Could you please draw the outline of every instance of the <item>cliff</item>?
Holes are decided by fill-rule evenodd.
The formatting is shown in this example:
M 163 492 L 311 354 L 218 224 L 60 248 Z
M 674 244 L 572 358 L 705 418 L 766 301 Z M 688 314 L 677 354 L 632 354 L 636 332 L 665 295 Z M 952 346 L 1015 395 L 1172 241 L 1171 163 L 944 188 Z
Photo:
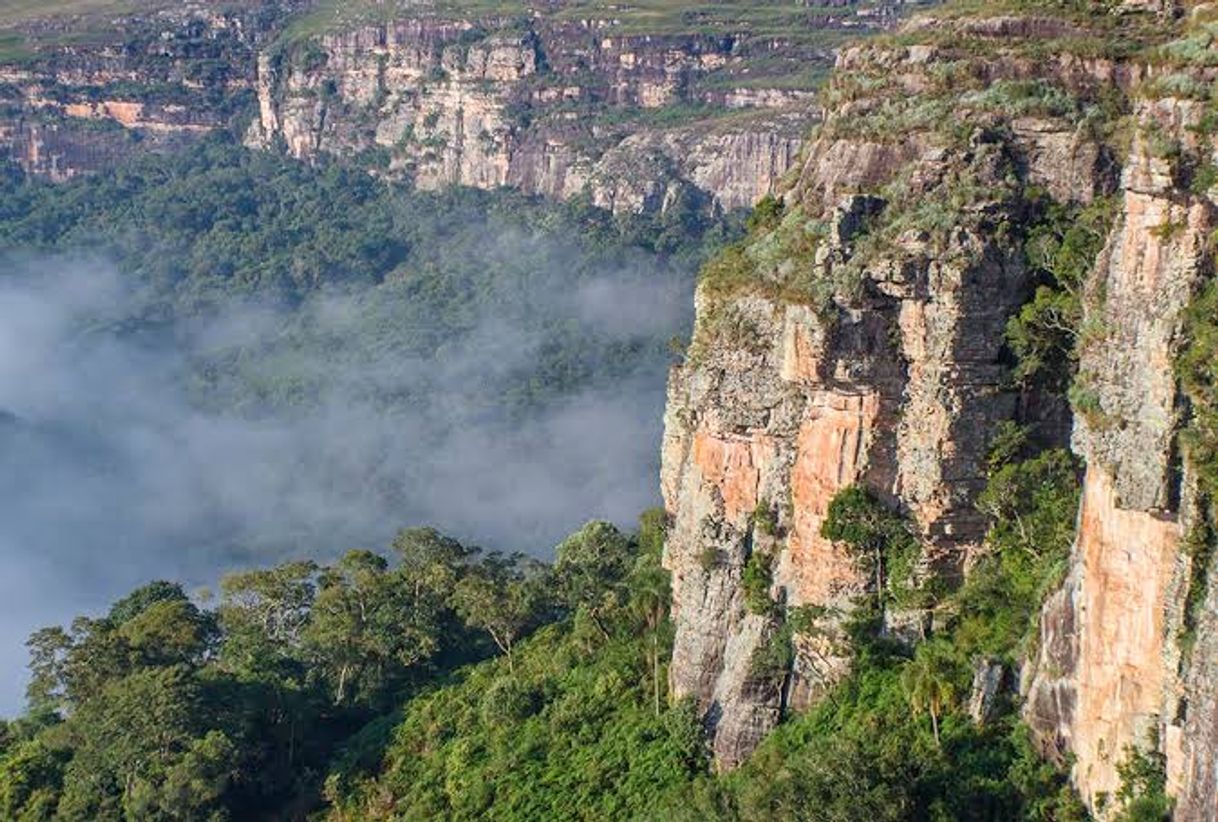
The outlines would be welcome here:
M 291 1 L 250 3 L 238 9 L 222 3 L 204 3 L 182 7 L 150 3 L 137 10 L 118 3 L 112 11 L 117 18 L 94 16 L 102 14 L 88 4 L 65 3 L 38 17 L 36 8 L 0 12 L 0 159 L 12 161 L 27 173 L 58 181 L 113 165 L 123 158 L 145 151 L 173 151 L 213 131 L 236 128 L 253 102 L 256 76 L 254 53 L 271 40 L 278 21 L 296 7 Z
M 1208 165 L 1215 147 L 1202 125 L 1207 103 L 1173 96 L 1140 98 L 1132 115 L 1137 126 L 1122 177 L 1120 215 L 1092 278 L 1087 321 L 1097 330 L 1082 348 L 1079 380 L 1087 404 L 1076 420 L 1074 448 L 1088 460 L 1077 542 L 1066 583 L 1046 605 L 1041 626 L 1041 651 L 1029 667 L 1028 718 L 1046 737 L 1054 754 L 1074 753 L 1076 784 L 1092 801 L 1119 788 L 1118 768 L 1130 748 L 1161 747 L 1181 819 L 1212 818 L 1218 805 L 1214 775 L 1213 703 L 1215 697 L 1212 590 L 1189 592 L 1190 583 L 1205 584 L 1204 554 L 1189 548 L 1186 538 L 1204 515 L 1191 461 L 1181 456 L 1178 438 L 1190 412 L 1172 366 L 1181 349 L 1184 311 L 1214 267 L 1207 239 L 1214 228 L 1215 204 L 1209 182 L 1193 183 L 1187 164 Z M 1203 598 L 1203 636 L 1185 624 L 1188 597 Z
M 909 23 L 893 37 L 842 52 L 824 96 L 826 115 L 809 140 L 798 175 L 742 245 L 706 269 L 699 287 L 697 324 L 687 357 L 671 374 L 661 484 L 672 523 L 665 562 L 672 571 L 677 631 L 669 684 L 676 695 L 694 697 L 706 721 L 719 767 L 737 765 L 787 711 L 807 706 L 850 669 L 847 632 L 865 594 L 899 586 L 874 576 L 846 544 L 828 539 L 822 526 L 839 491 L 858 484 L 908 524 L 918 544 L 900 595 L 884 597 L 883 634 L 907 644 L 945 629 L 953 617 L 937 590 L 953 590 L 993 548 L 977 500 L 987 481 L 987 458 L 1004 421 L 1033 429 L 1046 446 L 1070 444 L 1086 467 L 1077 533 L 1064 581 L 1045 603 L 1038 640 L 1023 656 L 1023 713 L 1048 755 L 1073 764 L 1074 784 L 1095 811 L 1120 787 L 1120 767 L 1137 749 L 1163 755 L 1180 819 L 1216 818 L 1214 586 L 1207 585 L 1213 530 L 1205 531 L 1206 493 L 1185 430 L 1199 412 L 1176 378 L 1188 312 L 1214 268 L 1207 239 L 1214 227 L 1212 109 L 1214 34 L 1210 6 L 1081 8 L 1023 2 L 1000 14 L 952 7 Z M 1007 321 L 1035 296 L 1024 239 L 1045 199 L 1066 210 L 1114 201 L 1116 217 L 1083 283 L 1071 427 L 1062 395 L 1014 379 Z M 793 644 L 781 667 L 765 663 L 784 634 Z M 771 603 L 757 604 L 758 579 Z
M 815 113 L 802 90 L 733 88 L 699 89 L 700 78 L 747 64 L 742 36 L 623 34 L 583 21 L 555 22 L 539 17 L 524 23 L 515 19 L 446 20 L 430 18 L 392 22 L 334 34 L 259 61 L 260 116 L 246 140 L 265 147 L 281 140 L 294 157 L 365 152 L 390 175 L 404 176 L 429 189 L 453 183 L 484 188 L 505 186 L 564 199 L 587 192 L 594 204 L 621 212 L 657 211 L 679 193 L 683 182 L 724 210 L 751 205 L 789 169 Z M 825 51 L 802 55 L 812 61 L 824 61 Z M 764 45 L 769 51 L 784 49 L 775 42 Z
M 563 199 L 580 195 L 616 212 L 656 211 L 680 202 L 714 211 L 750 206 L 792 167 L 807 129 L 819 117 L 810 95 L 841 36 L 882 29 L 891 23 L 897 3 L 843 3 L 812 11 L 726 7 L 692 15 L 679 8 L 647 11 L 558 4 L 534 7 L 407 9 L 364 2 L 343 6 L 271 0 L 237 9 L 224 4 L 117 6 L 110 17 L 85 4 L 0 14 L 0 148 L 26 172 L 59 180 L 105 167 L 136 152 L 170 150 L 214 131 L 238 132 L 250 146 L 279 149 L 311 162 L 329 154 L 429 189 L 451 184 L 488 188 L 503 186 Z

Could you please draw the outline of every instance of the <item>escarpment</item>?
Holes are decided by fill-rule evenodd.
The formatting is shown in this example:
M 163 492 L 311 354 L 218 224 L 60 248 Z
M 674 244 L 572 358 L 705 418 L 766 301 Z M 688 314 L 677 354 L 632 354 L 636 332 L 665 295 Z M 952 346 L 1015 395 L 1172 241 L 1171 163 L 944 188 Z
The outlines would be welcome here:
M 880 2 L 807 11 L 759 9 L 648 12 L 547 4 L 542 8 L 392 8 L 359 2 L 337 8 L 292 0 L 267 0 L 241 9 L 217 5 L 116 10 L 115 15 L 60 19 L 54 9 L 0 15 L 0 150 L 26 173 L 63 180 L 144 151 L 168 151 L 216 132 L 234 133 L 250 146 L 283 151 L 309 162 L 337 156 L 380 175 L 430 188 L 458 185 L 489 189 L 505 186 L 562 200 L 580 196 L 617 213 L 656 212 L 674 207 L 719 211 L 751 206 L 792 167 L 808 128 L 819 116 L 810 94 L 842 36 L 889 28 L 899 4 Z M 90 30 L 82 45 L 64 44 L 56 27 Z
M 1056 754 L 1074 754 L 1076 784 L 1092 802 L 1120 788 L 1119 769 L 1132 749 L 1159 749 L 1166 758 L 1167 775 L 1177 797 L 1179 818 L 1211 818 L 1215 812 L 1213 705 L 1216 688 L 1212 641 L 1200 640 L 1199 625 L 1186 625 L 1189 598 L 1203 604 L 1196 611 L 1207 631 L 1213 614 L 1212 591 L 1188 588 L 1205 585 L 1207 553 L 1186 539 L 1208 516 L 1194 465 L 1178 439 L 1190 413 L 1173 365 L 1184 342 L 1183 325 L 1186 309 L 1212 272 L 1214 263 L 1208 239 L 1214 228 L 1215 208 L 1209 180 L 1194 175 L 1212 163 L 1213 143 L 1202 123 L 1208 104 L 1171 96 L 1139 100 L 1133 113 L 1134 138 L 1124 170 L 1118 220 L 1092 278 L 1076 393 L 1075 448 L 1088 462 L 1077 541 L 1065 585 L 1048 601 L 1042 619 L 1040 653 L 1029 666 L 1028 718 Z
M 427 189 L 455 183 L 484 188 L 506 186 L 563 199 L 586 193 L 594 204 L 620 212 L 660 211 L 687 186 L 693 195 L 726 210 L 750 205 L 769 190 L 793 163 L 804 133 L 817 114 L 800 90 L 700 87 L 698 81 L 746 62 L 740 36 L 620 34 L 580 21 L 533 21 L 523 29 L 512 19 L 447 20 L 423 18 L 325 35 L 309 46 L 259 61 L 260 116 L 246 137 L 252 145 L 269 145 L 282 139 L 291 155 L 304 158 L 364 151 L 382 165 L 385 173 L 408 177 Z
M 1094 812 L 1113 814 L 1125 764 L 1137 756 L 1160 757 L 1180 820 L 1218 816 L 1215 590 L 1208 572 L 1213 560 L 1213 373 L 1204 347 L 1216 321 L 1198 306 L 1215 274 L 1209 238 L 1214 228 L 1213 15 L 1207 7 L 1123 7 L 1119 13 L 1064 11 L 1050 4 L 1031 4 L 1003 17 L 953 12 L 910 22 L 895 38 L 844 51 L 822 98 L 827 113 L 806 144 L 798 179 L 758 216 L 748 239 L 705 270 L 699 289 L 697 325 L 685 359 L 670 376 L 661 488 L 673 523 L 665 556 L 672 572 L 677 632 L 669 682 L 675 695 L 693 697 L 702 711 L 719 767 L 735 766 L 788 711 L 809 705 L 851 669 L 848 633 L 877 606 L 882 635 L 910 645 L 951 628 L 957 609 L 952 593 L 996 549 L 983 493 L 1006 425 L 1032 431 L 1042 447 L 1071 448 L 1085 470 L 1076 534 L 1061 583 L 1053 584 L 1032 642 L 1020 646 L 1022 714 L 1047 756 L 1072 765 L 1073 782 Z M 1111 212 L 1093 239 L 1099 254 L 1077 263 L 1081 279 L 1058 293 L 1081 310 L 1068 324 L 1069 377 L 1056 388 L 1027 379 L 1010 320 L 1045 294 L 1031 250 L 1047 205 L 1055 213 Z M 915 537 L 915 557 L 884 577 L 827 523 L 834 499 L 851 486 L 863 487 Z M 1192 383 L 1181 382 L 1179 360 L 1191 350 Z

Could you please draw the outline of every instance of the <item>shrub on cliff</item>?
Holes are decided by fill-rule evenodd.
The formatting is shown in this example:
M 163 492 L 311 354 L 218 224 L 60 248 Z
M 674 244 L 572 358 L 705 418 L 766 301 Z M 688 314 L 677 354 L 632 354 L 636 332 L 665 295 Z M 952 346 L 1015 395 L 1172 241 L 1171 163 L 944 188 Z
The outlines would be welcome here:
M 1031 299 L 1008 322 L 1006 332 L 1007 343 L 1015 357 L 1014 377 L 1020 384 L 1060 394 L 1067 390 L 1077 365 L 1077 349 L 1083 330 L 1083 284 L 1103 246 L 1115 213 L 1115 200 L 1102 197 L 1086 207 L 1067 205 L 1034 194 L 1031 207 L 1038 215 L 1027 232 L 1023 247 L 1034 289 Z
M 976 563 L 955 599 L 957 641 L 968 656 L 994 656 L 1014 663 L 1020 656 L 1035 626 L 1037 613 L 1046 594 L 1061 581 L 1073 539 L 1080 495 L 1079 468 L 1076 460 L 1065 450 L 1051 449 L 1030 458 L 994 467 L 977 504 L 990 519 L 985 553 Z
M 922 603 L 923 586 L 917 578 L 916 566 L 921 553 L 921 544 L 906 522 L 883 506 L 867 489 L 856 485 L 840 490 L 831 501 L 820 533 L 826 538 L 850 546 L 862 568 L 874 581 L 873 590 L 876 596 L 902 607 L 916 607 Z

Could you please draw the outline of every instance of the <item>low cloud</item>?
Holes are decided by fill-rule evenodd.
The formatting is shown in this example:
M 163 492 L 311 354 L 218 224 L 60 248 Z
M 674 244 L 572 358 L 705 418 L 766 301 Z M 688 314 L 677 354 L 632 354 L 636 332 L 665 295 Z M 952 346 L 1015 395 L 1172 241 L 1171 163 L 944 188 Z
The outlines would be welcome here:
M 212 584 L 225 570 L 298 556 L 331 557 L 352 546 L 380 546 L 401 525 L 431 524 L 467 542 L 545 556 L 563 535 L 592 517 L 629 524 L 640 510 L 655 503 L 666 358 L 654 341 L 685 330 L 691 303 L 687 277 L 649 277 L 640 266 L 586 273 L 572 289 L 556 289 L 573 252 L 556 245 L 550 276 L 537 276 L 518 304 L 544 305 L 546 320 L 610 344 L 635 345 L 638 355 L 609 379 L 587 379 L 580 388 L 508 411 L 494 399 L 497 387 L 512 388 L 545 352 L 549 332 L 522 319 L 535 313 L 481 309 L 427 357 L 372 334 L 359 349 L 286 362 L 295 335 L 339 340 L 368 321 L 368 294 L 318 296 L 292 312 L 261 304 L 236 305 L 219 316 L 151 327 L 130 322 L 147 304 L 111 265 L 77 260 L 45 259 L 0 267 L 0 600 L 0 666 L 11 673 L 0 682 L 0 715 L 19 711 L 24 680 L 24 638 L 35 628 L 103 609 L 115 596 L 150 578 L 176 578 L 190 585 Z M 281 367 L 308 390 L 307 402 L 230 403 L 231 374 L 200 387 L 199 375 L 211 361 L 237 371 L 249 356 L 255 376 Z M 538 237 L 504 236 L 486 249 L 486 256 L 548 253 Z M 394 329 L 392 311 L 379 319 Z

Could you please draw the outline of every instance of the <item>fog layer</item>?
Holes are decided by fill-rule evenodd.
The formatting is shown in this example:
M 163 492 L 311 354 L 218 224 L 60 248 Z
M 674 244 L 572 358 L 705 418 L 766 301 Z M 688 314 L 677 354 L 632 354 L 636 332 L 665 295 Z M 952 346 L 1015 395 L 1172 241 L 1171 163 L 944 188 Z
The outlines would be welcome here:
M 412 298 L 410 275 L 356 293 L 320 294 L 290 308 L 246 300 L 203 315 L 149 323 L 148 300 L 112 264 L 55 258 L 0 265 L 0 515 L 0 667 L 0 715 L 20 710 L 26 637 L 33 629 L 101 609 L 116 596 L 152 577 L 210 586 L 225 570 L 298 556 L 331 557 L 352 546 L 378 547 L 403 524 L 431 524 L 467 542 L 546 556 L 561 535 L 597 516 L 629 525 L 641 509 L 655 503 L 666 354 L 658 343 L 689 323 L 689 277 L 651 274 L 644 255 L 627 266 L 569 277 L 571 246 L 538 236 L 490 236 L 483 256 L 519 267 L 521 254 L 549 263 L 509 296 L 481 301 L 459 324 L 430 328 Z M 584 373 L 554 376 L 543 365 L 556 347 L 585 345 Z

